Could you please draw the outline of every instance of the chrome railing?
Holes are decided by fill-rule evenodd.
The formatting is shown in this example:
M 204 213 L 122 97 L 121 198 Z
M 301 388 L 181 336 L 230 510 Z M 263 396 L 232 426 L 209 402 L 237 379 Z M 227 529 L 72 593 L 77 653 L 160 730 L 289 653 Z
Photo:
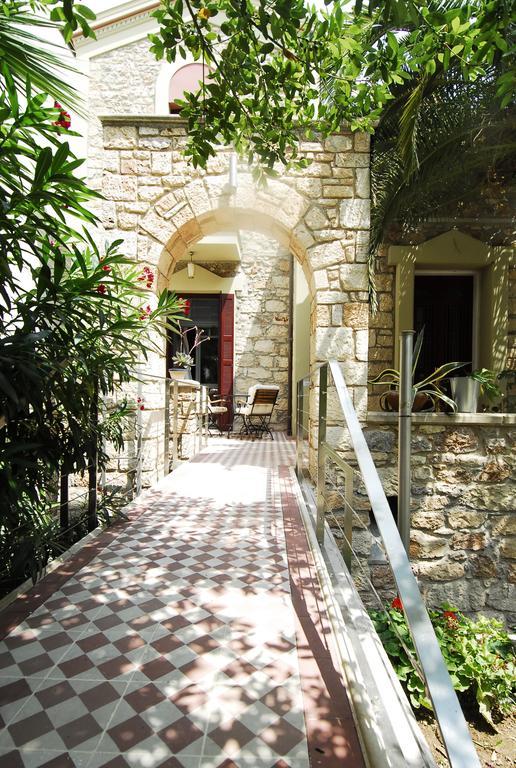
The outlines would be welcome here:
M 407 555 L 343 376 L 340 366 L 336 361 L 330 361 L 317 369 L 315 381 L 308 376 L 297 383 L 297 475 L 300 480 L 308 476 L 316 481 L 316 515 L 315 526 L 317 538 L 324 551 L 328 512 L 327 497 L 327 467 L 331 462 L 338 479 L 329 483 L 333 494 L 339 494 L 344 505 L 343 524 L 332 515 L 337 525 L 343 558 L 350 572 L 353 561 L 359 571 L 362 582 L 366 579 L 382 609 L 384 604 L 364 569 L 361 556 L 353 548 L 353 529 L 357 524 L 371 532 L 370 527 L 364 525 L 364 509 L 357 511 L 354 504 L 354 480 L 357 475 L 365 490 L 379 535 L 375 542 L 378 548 L 383 549 L 383 558 L 389 563 L 417 656 L 412 662 L 417 672 L 423 679 L 446 750 L 451 768 L 480 768 L 480 763 L 442 655 L 435 633 L 423 601 Z M 318 406 L 310 417 L 307 392 L 311 386 L 315 402 L 318 394 Z M 337 431 L 333 446 L 328 438 L 328 427 Z M 333 384 L 329 417 L 329 375 Z M 315 451 L 314 432 L 317 425 L 317 446 Z M 341 435 L 342 424 L 345 424 L 345 434 Z

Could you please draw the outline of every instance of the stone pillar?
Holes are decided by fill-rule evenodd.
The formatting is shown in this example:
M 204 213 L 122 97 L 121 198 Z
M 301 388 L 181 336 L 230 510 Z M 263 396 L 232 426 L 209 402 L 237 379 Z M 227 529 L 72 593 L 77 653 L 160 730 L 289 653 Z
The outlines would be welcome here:
M 201 393 L 201 387 L 199 383 L 193 380 L 175 381 L 170 384 L 170 449 L 169 453 L 171 464 L 170 469 L 174 468 L 178 461 L 185 461 L 193 457 L 197 451 L 197 444 L 200 440 L 199 431 L 201 411 L 200 397 Z

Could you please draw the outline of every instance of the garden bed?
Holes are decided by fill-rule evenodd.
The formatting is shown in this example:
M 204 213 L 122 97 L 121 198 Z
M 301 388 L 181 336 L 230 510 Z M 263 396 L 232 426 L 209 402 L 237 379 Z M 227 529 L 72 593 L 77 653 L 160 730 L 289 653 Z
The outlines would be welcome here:
M 516 751 L 516 715 L 508 716 L 496 725 L 495 731 L 472 710 L 468 712 L 465 710 L 472 738 L 483 768 L 512 768 L 514 764 L 514 755 Z M 449 764 L 436 722 L 433 718 L 425 716 L 419 719 L 419 724 L 428 743 L 439 768 L 448 768 Z

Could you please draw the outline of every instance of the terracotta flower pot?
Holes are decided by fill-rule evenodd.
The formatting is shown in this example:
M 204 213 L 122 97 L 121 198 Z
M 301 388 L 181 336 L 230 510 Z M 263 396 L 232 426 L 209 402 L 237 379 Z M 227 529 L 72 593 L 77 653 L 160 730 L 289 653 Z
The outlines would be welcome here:
M 399 412 L 399 391 L 394 390 L 383 393 L 380 397 L 380 405 L 382 410 L 392 412 Z M 432 402 L 429 396 L 423 393 L 416 393 L 412 408 L 413 413 L 425 410 L 431 410 Z

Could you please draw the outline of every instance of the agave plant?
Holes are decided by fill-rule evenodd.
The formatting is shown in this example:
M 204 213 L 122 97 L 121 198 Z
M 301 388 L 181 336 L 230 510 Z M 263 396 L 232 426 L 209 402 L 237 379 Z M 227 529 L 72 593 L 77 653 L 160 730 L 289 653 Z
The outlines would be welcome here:
M 421 400 L 431 406 L 427 409 L 434 409 L 439 401 L 449 406 L 454 412 L 458 409 L 455 401 L 445 394 L 440 383 L 449 376 L 451 372 L 465 365 L 465 362 L 449 362 L 440 366 L 427 376 L 417 383 L 412 382 L 412 403 L 414 404 L 417 395 L 427 396 Z M 380 403 L 383 410 L 388 410 L 385 406 L 387 397 L 392 390 L 399 390 L 401 377 L 399 371 L 393 368 L 389 368 L 384 370 L 373 379 L 369 380 L 369 384 L 390 384 L 390 390 L 383 393 L 380 397 Z M 412 381 L 415 374 L 424 338 L 424 326 L 417 335 L 413 356 Z

